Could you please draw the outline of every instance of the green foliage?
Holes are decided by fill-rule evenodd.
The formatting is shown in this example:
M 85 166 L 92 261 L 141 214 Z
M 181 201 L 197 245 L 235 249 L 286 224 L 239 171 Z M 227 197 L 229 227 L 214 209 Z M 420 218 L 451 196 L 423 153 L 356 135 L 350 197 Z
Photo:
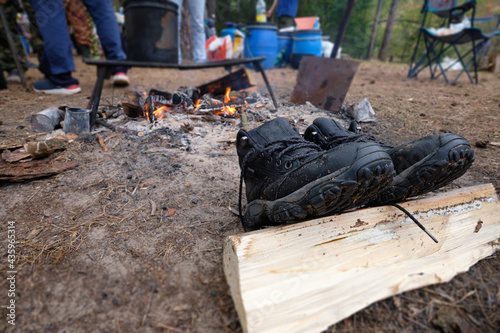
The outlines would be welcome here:
M 366 54 L 368 45 L 372 29 L 377 0 L 357 0 L 351 15 L 350 20 L 345 32 L 343 41 L 341 45 L 343 53 L 346 53 L 355 58 L 363 58 Z M 346 0 L 313 0 L 308 2 L 302 1 L 300 4 L 297 16 L 316 16 L 320 18 L 321 29 L 324 35 L 330 36 L 332 42 L 336 40 L 337 35 L 347 3 Z
M 422 18 L 420 11 L 425 0 L 400 0 L 396 15 L 396 19 L 393 30 L 388 55 L 395 61 L 408 63 L 418 36 L 418 30 L 421 24 Z M 378 0 L 356 0 L 354 8 L 341 45 L 343 53 L 348 54 L 354 58 L 363 59 L 366 55 L 373 25 Z M 320 18 L 321 29 L 324 35 L 330 36 L 331 42 L 335 41 L 338 31 L 348 0 L 303 0 L 299 2 L 298 17 L 315 16 Z M 216 26 L 219 33 L 225 27 L 224 22 L 230 21 L 244 25 L 248 22 L 255 20 L 255 8 L 256 0 L 217 0 L 216 5 Z M 383 36 L 392 0 L 384 0 L 377 32 L 373 54 L 375 57 L 378 53 Z M 500 12 L 500 7 L 497 0 L 477 0 L 478 16 Z M 500 38 L 496 37 L 493 41 L 493 50 L 499 51 Z M 266 0 L 267 8 L 271 8 L 272 0 Z M 460 4 L 466 0 L 459 0 Z

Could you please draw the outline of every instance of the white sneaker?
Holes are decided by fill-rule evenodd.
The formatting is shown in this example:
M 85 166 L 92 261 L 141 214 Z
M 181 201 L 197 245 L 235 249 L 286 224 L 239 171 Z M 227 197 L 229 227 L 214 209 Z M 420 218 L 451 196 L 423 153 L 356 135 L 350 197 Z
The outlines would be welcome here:
M 126 73 L 120 72 L 116 73 L 112 76 L 112 84 L 115 86 L 126 86 L 130 84 L 130 81 Z

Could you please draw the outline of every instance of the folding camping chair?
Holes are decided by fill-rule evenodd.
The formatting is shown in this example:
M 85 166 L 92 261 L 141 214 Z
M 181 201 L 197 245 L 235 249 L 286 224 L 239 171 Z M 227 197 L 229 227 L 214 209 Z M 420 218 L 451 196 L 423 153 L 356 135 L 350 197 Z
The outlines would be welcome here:
M 472 83 L 478 83 L 478 53 L 487 52 L 490 39 L 495 36 L 500 35 L 500 15 L 491 15 L 484 17 L 475 17 L 476 11 L 476 0 L 468 0 L 461 5 L 457 5 L 457 0 L 425 0 L 421 13 L 424 14 L 417 41 L 411 61 L 408 76 L 410 78 L 416 77 L 419 72 L 428 67 L 433 80 L 442 75 L 448 84 L 456 82 L 462 74 L 466 73 Z M 428 12 L 436 15 L 440 21 L 439 29 L 428 28 L 427 16 Z M 454 52 L 459 59 L 444 65 L 445 56 Z M 460 69 L 451 82 L 447 75 L 453 70 L 458 63 Z M 416 62 L 421 40 L 423 38 L 424 51 L 420 59 Z M 490 25 L 493 24 L 493 29 L 486 33 L 482 31 Z M 464 17 L 467 12 L 471 12 L 471 18 Z M 474 79 L 469 70 L 469 69 L 474 70 Z M 464 23 L 470 22 L 470 26 Z

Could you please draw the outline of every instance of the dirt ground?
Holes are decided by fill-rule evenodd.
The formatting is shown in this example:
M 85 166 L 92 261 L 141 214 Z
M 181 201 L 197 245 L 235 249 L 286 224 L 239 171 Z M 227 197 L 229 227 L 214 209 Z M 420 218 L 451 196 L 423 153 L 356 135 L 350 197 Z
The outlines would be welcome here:
M 162 129 L 148 131 L 145 120 L 115 119 L 113 124 L 133 126 L 141 132 L 101 130 L 99 134 L 109 150 L 104 152 L 95 134 L 75 140 L 49 158 L 65 163 L 76 161 L 77 167 L 53 176 L 24 182 L 5 182 L 0 184 L 2 226 L 0 230 L 2 254 L 7 259 L 7 221 L 14 221 L 17 242 L 16 281 L 16 327 L 7 324 L 6 310 L 3 306 L 0 331 L 17 332 L 241 332 L 238 317 L 222 270 L 222 245 L 225 237 L 243 232 L 237 215 L 240 170 L 234 140 L 240 127 L 240 119 L 208 121 L 183 114 L 173 114 L 161 121 Z M 431 81 L 427 75 L 412 80 L 405 78 L 409 66 L 366 61 L 360 65 L 346 98 L 348 105 L 367 97 L 376 112 L 377 122 L 362 125 L 363 129 L 394 145 L 432 133 L 453 132 L 465 137 L 475 148 L 476 161 L 465 175 L 443 190 L 491 182 L 500 191 L 500 147 L 494 144 L 500 142 L 500 75 L 481 71 L 479 85 L 472 85 L 464 78 L 456 85 L 448 85 L 441 79 Z M 329 332 L 498 332 L 500 328 L 500 259 L 494 255 L 483 260 L 449 282 L 414 290 L 376 303 L 329 328 Z M 72 96 L 54 96 L 39 94 L 15 84 L 0 93 L 0 145 L 22 143 L 35 137 L 30 124 L 31 115 L 51 106 L 71 106 L 86 107 L 95 79 L 95 68 L 86 65 L 76 58 L 77 73 L 83 92 Z M 310 106 L 293 104 L 290 100 L 298 71 L 289 68 L 266 70 L 280 107 L 273 113 L 267 91 L 260 75 L 254 75 L 267 107 L 253 107 L 255 112 L 249 117 L 250 125 L 258 126 L 266 119 L 286 115 L 302 131 L 318 116 L 338 117 Z M 195 86 L 225 75 L 224 69 L 184 71 L 133 68 L 129 73 L 133 88 L 147 91 L 152 88 L 174 90 L 181 86 Z M 126 88 L 114 88 L 106 80 L 101 101 L 101 107 L 112 108 L 118 105 Z M 7 302 L 8 281 L 2 277 L 0 284 L 2 306 Z M 43 75 L 32 69 L 26 74 L 30 85 Z M 6 260 L 2 260 L 2 273 L 9 270 Z M 482 141 L 485 148 L 475 147 L 477 141 Z

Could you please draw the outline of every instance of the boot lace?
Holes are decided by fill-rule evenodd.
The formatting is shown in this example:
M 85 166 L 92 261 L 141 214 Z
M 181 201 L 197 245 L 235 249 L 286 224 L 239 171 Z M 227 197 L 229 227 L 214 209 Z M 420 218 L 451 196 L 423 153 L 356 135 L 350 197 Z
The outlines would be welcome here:
M 436 243 L 438 243 L 438 241 L 422 224 L 409 212 L 398 204 L 392 203 L 393 204 L 388 204 L 395 207 L 399 209 L 404 213 L 415 223 Z
M 319 145 L 312 142 L 306 141 L 300 137 L 289 138 L 285 140 L 279 140 L 271 142 L 265 145 L 263 150 L 259 153 L 263 156 L 271 156 L 274 152 L 278 151 L 280 152 L 275 156 L 278 162 L 286 153 L 303 148 L 308 148 L 316 151 L 310 151 L 294 155 L 294 158 L 300 160 L 314 155 L 318 152 L 322 150 Z M 244 175 L 247 167 L 248 158 L 255 152 L 251 150 L 242 158 L 241 168 L 239 190 L 239 200 L 238 204 L 240 220 L 245 231 L 247 232 L 248 226 L 244 220 L 242 212 L 242 199 Z
M 354 132 L 355 135 L 343 136 L 328 139 L 328 149 L 330 149 L 336 146 L 348 143 L 357 142 L 374 142 L 378 144 L 383 147 L 391 148 L 393 147 L 377 139 L 372 135 L 371 134 Z
M 353 133 L 353 135 L 349 135 L 332 138 L 328 138 L 328 150 L 336 146 L 343 144 L 355 142 L 374 142 L 384 147 L 391 148 L 393 147 L 379 140 L 372 135 L 371 134 L 363 133 L 358 132 L 357 127 L 357 122 L 353 120 L 350 124 L 349 128 L 347 130 L 348 132 Z

